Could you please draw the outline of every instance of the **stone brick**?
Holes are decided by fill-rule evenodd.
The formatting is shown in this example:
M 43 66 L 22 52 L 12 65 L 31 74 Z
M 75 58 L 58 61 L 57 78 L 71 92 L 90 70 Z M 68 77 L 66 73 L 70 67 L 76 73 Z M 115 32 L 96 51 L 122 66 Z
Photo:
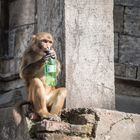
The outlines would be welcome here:
M 140 8 L 132 7 L 126 7 L 125 10 L 125 14 L 127 15 L 136 16 L 138 19 L 140 15 Z
M 44 120 L 40 122 L 39 121 L 36 125 L 35 123 L 35 127 L 36 131 L 41 131 L 56 132 L 56 131 L 59 132 L 63 132 L 68 133 L 69 131 L 69 126 L 70 128 L 69 124 L 62 122 L 51 121 L 47 120 Z
M 116 0 L 114 1 L 116 6 L 117 5 L 130 6 L 139 7 L 140 3 L 140 1 L 138 0 L 132 0 L 134 1 L 130 0 Z
M 35 0 L 16 0 L 12 2 L 11 1 L 9 8 L 9 25 L 10 29 L 18 26 L 29 24 L 35 23 Z
M 140 42 L 140 38 L 132 37 L 124 35 L 121 35 L 120 38 L 119 54 L 120 58 L 119 56 L 119 62 L 122 63 L 128 63 L 134 65 L 140 65 L 140 54 L 139 56 L 140 48 L 139 46 Z
M 139 15 L 140 11 L 140 8 L 134 8 L 130 7 L 125 9 L 124 22 L 124 33 L 136 36 L 140 36 L 140 13 Z
M 119 58 L 118 53 L 119 49 L 118 51 L 119 48 L 118 47 L 118 40 L 119 42 L 118 37 L 118 33 L 115 33 L 114 36 L 114 58 L 115 62 L 118 62 Z
M 137 67 L 132 65 L 126 65 L 126 77 L 129 78 L 136 79 L 136 75 Z
M 123 95 L 136 97 L 140 97 L 140 93 L 139 90 L 140 92 L 140 87 L 135 85 L 136 86 L 132 85 L 132 83 L 125 81 L 115 80 L 115 93 L 118 95 Z M 137 85 L 139 85 L 138 83 Z
M 4 92 L 18 88 L 20 88 L 24 86 L 25 86 L 24 81 L 20 79 L 15 79 L 15 80 L 4 82 L 5 81 L 0 81 L 0 86 L 1 84 L 0 90 L 0 94 L 4 93 Z
M 54 132 L 64 133 L 68 135 L 73 135 L 80 136 L 91 135 L 92 133 L 92 132 L 94 125 L 92 124 L 78 125 L 70 124 L 62 122 L 58 122 L 46 120 L 44 120 L 39 123 L 35 124 L 35 128 L 32 129 L 35 129 L 36 133 L 37 133 L 41 131 L 53 132 L 56 133 Z
M 126 75 L 126 68 L 125 64 L 115 63 L 115 76 L 125 77 Z
M 124 18 L 123 20 L 124 16 L 123 13 L 124 15 L 124 7 L 122 6 L 114 6 L 114 30 L 115 32 L 119 32 L 119 33 L 123 32 L 123 24 L 124 24 L 123 22 Z

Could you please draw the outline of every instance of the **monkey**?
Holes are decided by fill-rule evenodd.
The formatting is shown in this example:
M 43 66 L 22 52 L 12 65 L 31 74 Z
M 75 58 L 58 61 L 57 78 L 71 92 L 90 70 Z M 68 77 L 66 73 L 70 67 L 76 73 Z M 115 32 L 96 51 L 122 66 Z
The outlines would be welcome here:
M 20 78 L 24 80 L 26 84 L 28 94 L 28 101 L 32 103 L 33 104 L 34 112 L 38 114 L 41 117 L 45 118 L 57 116 L 60 114 L 64 104 L 67 93 L 67 91 L 65 87 L 61 87 L 57 88 L 54 86 L 47 85 L 46 81 L 47 79 L 44 73 L 44 72 L 43 68 L 45 63 L 48 63 L 48 59 L 51 57 L 52 58 L 56 61 L 56 76 L 58 76 L 61 70 L 60 62 L 58 61 L 56 53 L 53 47 L 54 40 L 51 34 L 47 32 L 39 32 L 34 35 L 32 35 L 31 42 L 29 46 L 25 51 L 22 58 L 19 72 Z

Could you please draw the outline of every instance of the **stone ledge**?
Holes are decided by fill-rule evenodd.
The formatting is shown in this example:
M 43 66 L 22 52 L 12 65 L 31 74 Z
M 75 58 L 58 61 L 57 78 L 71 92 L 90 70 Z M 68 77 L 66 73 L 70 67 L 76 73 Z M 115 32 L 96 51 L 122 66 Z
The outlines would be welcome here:
M 30 130 L 32 129 L 30 128 L 36 128 L 36 131 L 34 131 L 35 135 L 34 139 L 37 140 L 39 139 L 44 140 L 98 140 L 120 140 L 124 139 L 131 140 L 139 140 L 140 138 L 140 131 L 139 133 L 140 125 L 140 115 L 115 111 L 108 110 L 102 109 L 87 109 L 83 108 L 79 109 L 65 109 L 62 113 L 61 117 L 62 121 L 60 122 L 53 121 L 47 120 L 43 121 L 46 123 L 42 124 L 39 122 L 33 123 L 28 118 L 24 119 L 24 122 L 20 123 L 20 125 L 15 125 L 15 121 L 11 115 L 14 109 L 13 107 L 5 109 L 0 109 L 0 130 L 0 139 L 5 140 L 7 140 L 5 136 L 11 140 L 19 140 L 18 138 L 22 138 L 20 140 L 25 140 L 25 133 L 21 133 L 24 132 L 26 127 L 26 133 L 27 131 L 34 132 Z M 4 131 L 5 129 L 8 125 L 6 125 L 10 123 L 10 124 L 15 127 L 8 127 L 8 131 Z M 1 119 L 2 119 L 6 118 L 3 116 L 9 116 L 6 121 L 2 121 Z M 31 138 L 29 138 L 26 134 L 26 139 L 31 140 Z M 21 131 L 17 131 L 17 127 L 19 130 Z M 127 127 L 127 132 L 126 130 Z

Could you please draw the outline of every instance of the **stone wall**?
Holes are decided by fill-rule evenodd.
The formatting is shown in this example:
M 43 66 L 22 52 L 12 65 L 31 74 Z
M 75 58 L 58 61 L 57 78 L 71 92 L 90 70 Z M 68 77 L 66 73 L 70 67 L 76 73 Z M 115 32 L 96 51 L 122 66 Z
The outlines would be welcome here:
M 140 9 L 139 4 L 140 6 L 140 1 L 138 0 L 114 0 L 114 22 L 115 42 L 115 63 L 116 91 L 116 105 L 117 109 L 130 112 L 135 112 L 140 113 L 139 109 L 140 103 L 140 92 L 138 92 L 140 89 L 140 85 L 139 87 L 140 81 L 140 46 Z M 133 108 L 135 105 L 135 109 Z M 129 102 L 130 104 L 127 103 Z

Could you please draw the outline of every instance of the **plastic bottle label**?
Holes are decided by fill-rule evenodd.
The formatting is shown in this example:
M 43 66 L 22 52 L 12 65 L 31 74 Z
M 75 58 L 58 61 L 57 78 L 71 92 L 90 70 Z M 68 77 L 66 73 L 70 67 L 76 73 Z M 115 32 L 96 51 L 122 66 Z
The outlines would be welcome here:
M 47 72 L 49 73 L 56 72 L 56 65 L 47 65 Z

